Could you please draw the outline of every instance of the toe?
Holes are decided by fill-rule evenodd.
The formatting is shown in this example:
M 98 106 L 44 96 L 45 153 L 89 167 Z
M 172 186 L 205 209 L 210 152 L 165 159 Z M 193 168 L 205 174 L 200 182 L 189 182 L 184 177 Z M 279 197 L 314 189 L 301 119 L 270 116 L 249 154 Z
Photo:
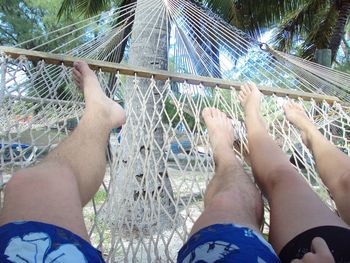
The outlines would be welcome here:
M 82 74 L 86 74 L 90 72 L 91 70 L 86 62 L 82 61 L 77 61 L 73 63 L 75 64 L 74 65 L 75 69 L 76 69 Z
M 81 71 L 81 63 L 83 62 L 79 61 L 75 61 L 73 64 L 75 70 L 76 69 L 77 71 Z
M 303 106 L 299 103 L 295 103 L 296 108 L 299 109 L 299 110 L 304 112 L 304 110 Z
M 293 100 L 291 101 L 290 102 L 291 107 L 297 107 L 300 105 L 298 103 Z
M 253 83 L 249 82 L 245 85 L 247 85 L 247 90 L 248 92 L 252 92 L 253 88 L 252 84 Z
M 288 100 L 286 104 L 286 106 L 288 106 L 290 108 L 294 108 L 295 106 L 295 104 L 293 100 Z
M 202 116 L 205 121 L 207 122 L 208 119 L 211 118 L 211 109 L 209 108 L 204 108 L 202 112 Z
M 74 82 L 76 86 L 80 89 L 82 89 L 82 84 L 79 79 L 74 79 Z
M 244 88 L 244 85 L 241 85 L 240 88 L 240 92 L 242 92 Z
M 247 84 L 247 88 L 248 94 L 252 93 L 254 89 L 253 83 L 252 82 L 248 82 Z
M 76 79 L 81 78 L 81 74 L 75 67 L 73 70 L 73 77 L 78 78 Z
M 75 67 L 73 70 L 73 79 L 75 84 L 79 87 L 81 86 L 81 82 L 82 78 L 81 74 Z
M 213 108 L 212 109 L 212 114 L 213 118 L 220 118 L 221 116 L 221 111 L 217 110 L 219 109 Z
M 250 81 L 249 86 L 251 91 L 258 90 L 258 89 L 255 83 L 251 82 Z
M 73 80 L 76 85 L 80 87 L 81 81 L 80 83 L 80 78 L 79 78 L 75 76 L 73 76 Z
M 226 114 L 221 111 L 219 111 L 219 117 L 221 120 L 225 120 L 228 119 L 226 115 Z
M 242 96 L 245 97 L 246 96 L 248 92 L 246 84 L 245 83 L 242 87 L 241 92 Z
M 294 101 L 290 100 L 292 101 L 289 101 L 287 105 L 288 105 L 288 108 L 286 109 L 291 110 L 299 110 L 297 111 L 301 110 L 300 107 L 300 105 Z
M 248 96 L 252 91 L 251 83 L 249 82 L 250 83 L 246 83 L 246 92 Z
M 285 111 L 290 109 L 291 105 L 291 103 L 292 102 L 288 101 L 283 105 L 283 108 Z

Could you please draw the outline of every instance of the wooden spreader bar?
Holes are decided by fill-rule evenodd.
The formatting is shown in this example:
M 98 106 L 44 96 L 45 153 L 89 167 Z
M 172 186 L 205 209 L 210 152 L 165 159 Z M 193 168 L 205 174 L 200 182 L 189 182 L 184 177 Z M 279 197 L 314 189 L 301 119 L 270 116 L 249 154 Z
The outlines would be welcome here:
M 162 70 L 155 70 L 115 63 L 96 60 L 76 57 L 58 54 L 53 54 L 45 52 L 35 51 L 10 47 L 0 46 L 0 53 L 4 53 L 14 59 L 23 56 L 32 61 L 37 62 L 42 60 L 49 64 L 59 65 L 63 64 L 66 66 L 72 67 L 74 62 L 78 60 L 87 62 L 92 70 L 100 70 L 104 72 L 116 73 L 118 72 L 125 75 L 142 77 L 147 78 L 153 78 L 156 80 L 162 80 L 164 81 L 169 80 L 181 83 L 187 82 L 185 83 L 196 85 L 202 85 L 206 87 L 218 87 L 224 89 L 233 89 L 240 90 L 242 83 L 238 82 L 199 76 L 195 76 L 188 74 L 183 74 L 173 73 Z M 304 92 L 285 89 L 274 89 L 269 87 L 259 86 L 259 90 L 266 95 L 275 95 L 281 97 L 287 97 L 295 99 L 300 98 L 307 100 L 313 99 L 317 102 L 327 101 L 328 103 L 341 102 L 337 97 Z

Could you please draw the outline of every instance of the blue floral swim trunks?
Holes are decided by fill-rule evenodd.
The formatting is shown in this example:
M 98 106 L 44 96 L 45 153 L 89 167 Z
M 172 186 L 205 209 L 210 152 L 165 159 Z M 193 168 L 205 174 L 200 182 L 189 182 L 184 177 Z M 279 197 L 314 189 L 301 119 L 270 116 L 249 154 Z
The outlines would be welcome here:
M 67 262 L 81 263 L 92 262 L 97 263 L 104 262 L 100 251 L 97 250 L 89 243 L 73 233 L 63 228 L 48 224 L 37 222 L 15 222 L 4 225 L 0 227 L 0 262 L 3 263 L 13 262 L 18 263 L 26 262 L 45 263 L 69 263 Z
M 193 235 L 191 237 L 179 252 L 177 263 L 203 263 L 236 262 L 243 263 L 247 262 L 252 263 L 281 263 L 270 244 L 263 239 L 259 234 L 248 228 L 242 226 L 230 224 L 216 224 L 202 229 Z

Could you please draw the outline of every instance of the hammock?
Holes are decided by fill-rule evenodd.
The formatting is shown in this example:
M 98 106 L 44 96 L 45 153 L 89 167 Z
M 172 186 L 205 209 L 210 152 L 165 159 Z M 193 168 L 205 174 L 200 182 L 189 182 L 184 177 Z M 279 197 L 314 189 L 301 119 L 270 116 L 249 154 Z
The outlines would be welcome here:
M 72 64 L 76 59 L 85 60 L 96 73 L 106 94 L 124 105 L 128 117 L 122 131 L 111 131 L 108 150 L 108 165 L 104 183 L 92 201 L 83 210 L 93 245 L 100 249 L 108 262 L 175 262 L 178 250 L 187 239 L 191 228 L 203 209 L 203 194 L 215 171 L 206 129 L 200 116 L 203 107 L 213 106 L 223 110 L 236 124 L 236 152 L 248 173 L 250 169 L 243 156 L 247 153 L 247 141 L 243 119 L 243 112 L 238 100 L 239 85 L 247 81 L 255 82 L 265 95 L 261 111 L 267 122 L 270 134 L 291 159 L 300 174 L 333 210 L 333 203 L 317 174 L 311 153 L 302 143 L 299 131 L 286 121 L 282 108 L 283 103 L 289 98 L 298 100 L 323 134 L 340 149 L 349 155 L 349 100 L 350 76 L 346 74 L 277 51 L 251 38 L 201 6 L 182 0 L 139 0 L 133 3 L 71 25 L 12 47 L 0 47 L 0 185 L 4 184 L 17 169 L 34 165 L 70 133 L 79 121 L 84 109 L 83 98 L 72 82 Z M 266 206 L 264 233 L 268 233 L 269 214 Z M 13 144 L 27 145 L 15 153 L 12 148 Z M 25 49 L 26 45 L 33 42 L 42 43 L 29 50 Z M 23 158 L 31 154 L 30 160 Z

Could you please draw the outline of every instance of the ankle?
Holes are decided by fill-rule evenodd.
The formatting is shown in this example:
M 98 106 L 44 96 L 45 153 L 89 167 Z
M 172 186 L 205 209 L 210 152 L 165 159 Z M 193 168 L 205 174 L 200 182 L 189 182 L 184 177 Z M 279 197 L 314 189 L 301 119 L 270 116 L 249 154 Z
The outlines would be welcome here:
M 95 126 L 110 130 L 110 129 L 114 128 L 111 122 L 111 115 L 106 112 L 98 110 L 90 109 L 86 109 L 84 113 L 81 121 L 84 122 L 86 122 L 90 124 L 94 124 Z
M 251 112 L 250 114 L 246 114 L 245 122 L 247 127 L 248 132 L 251 134 L 259 134 L 263 132 L 266 132 L 267 128 L 266 124 L 259 112 Z
M 319 143 L 323 140 L 325 139 L 325 138 L 316 127 L 311 127 L 311 128 L 307 130 L 303 130 L 304 133 L 306 137 L 307 141 L 308 147 L 311 148 Z
M 231 148 L 227 148 L 219 153 L 215 153 L 214 156 L 215 166 L 216 164 L 216 169 L 225 169 L 232 166 L 232 165 L 236 158 L 236 155 L 233 149 Z
M 260 114 L 259 107 L 245 107 L 244 112 L 245 112 L 245 116 L 260 116 Z

